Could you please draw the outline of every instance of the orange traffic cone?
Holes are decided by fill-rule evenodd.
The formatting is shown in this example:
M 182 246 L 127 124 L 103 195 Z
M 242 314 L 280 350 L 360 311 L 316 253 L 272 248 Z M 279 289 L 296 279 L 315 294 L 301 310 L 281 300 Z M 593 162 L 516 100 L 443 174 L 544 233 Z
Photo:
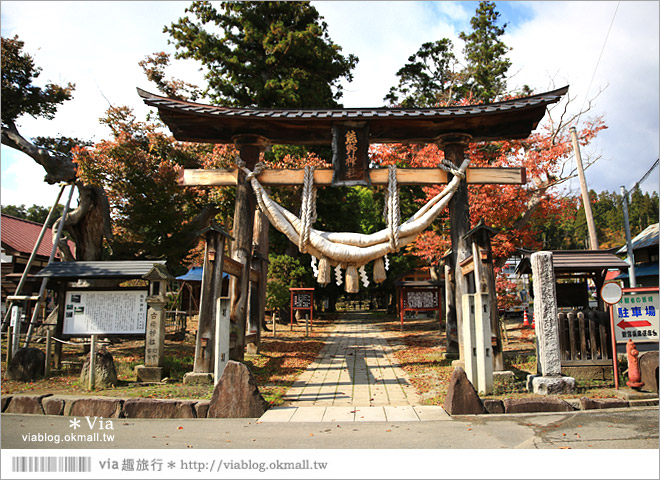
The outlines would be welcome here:
M 529 327 L 530 325 L 528 319 L 527 309 L 526 311 L 525 309 L 523 319 L 524 319 L 523 323 L 523 327 Z
M 532 313 L 532 319 L 531 328 L 535 328 L 535 324 L 534 313 Z

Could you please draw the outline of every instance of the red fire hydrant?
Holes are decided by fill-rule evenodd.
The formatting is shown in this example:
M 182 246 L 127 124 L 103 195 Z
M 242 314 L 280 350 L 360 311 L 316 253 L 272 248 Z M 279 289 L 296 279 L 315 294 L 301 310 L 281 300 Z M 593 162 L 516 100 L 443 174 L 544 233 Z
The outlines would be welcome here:
M 626 344 L 626 348 L 628 363 L 628 375 L 629 379 L 626 383 L 629 387 L 636 388 L 640 388 L 645 384 L 641 380 L 641 372 L 639 366 L 639 358 L 638 360 L 639 353 L 634 342 L 630 338 Z

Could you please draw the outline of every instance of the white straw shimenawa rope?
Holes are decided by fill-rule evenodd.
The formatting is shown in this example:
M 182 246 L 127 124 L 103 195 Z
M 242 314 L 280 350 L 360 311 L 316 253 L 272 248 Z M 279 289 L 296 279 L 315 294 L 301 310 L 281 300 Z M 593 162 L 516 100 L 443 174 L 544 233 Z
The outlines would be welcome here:
M 300 218 L 272 200 L 256 177 L 265 167 L 261 162 L 256 165 L 254 171 L 249 171 L 239 157 L 237 164 L 246 174 L 252 186 L 260 209 L 267 216 L 274 227 L 284 234 L 304 252 L 322 260 L 319 270 L 327 272 L 326 262 L 335 267 L 335 275 L 338 285 L 342 284 L 341 265 L 346 265 L 361 267 L 370 262 L 384 257 L 384 270 L 390 266 L 386 255 L 397 251 L 402 247 L 414 241 L 418 235 L 428 227 L 446 207 L 463 179 L 470 160 L 466 158 L 458 169 L 446 160 L 438 167 L 451 173 L 453 177 L 442 192 L 435 196 L 406 221 L 400 224 L 399 198 L 396 177 L 396 166 L 389 167 L 386 207 L 384 211 L 387 222 L 387 228 L 372 234 L 364 234 L 344 232 L 336 233 L 318 230 L 311 227 L 316 219 L 316 189 L 313 185 L 313 167 L 306 167 L 303 188 L 303 199 Z M 384 280 L 380 273 L 373 278 L 378 282 Z M 329 280 L 328 275 L 324 275 L 324 280 Z M 354 267 L 350 267 L 352 275 Z
M 307 249 L 308 245 L 311 226 L 316 220 L 316 187 L 314 187 L 313 179 L 315 166 L 305 166 L 304 171 L 302 202 L 300 214 L 300 218 L 302 222 L 301 233 L 298 246 L 301 253 L 307 253 Z
M 399 231 L 400 217 L 399 192 L 397 180 L 396 165 L 388 165 L 388 186 L 386 192 L 386 199 L 384 207 L 384 215 L 387 226 L 388 236 L 390 247 L 393 253 L 399 251 Z

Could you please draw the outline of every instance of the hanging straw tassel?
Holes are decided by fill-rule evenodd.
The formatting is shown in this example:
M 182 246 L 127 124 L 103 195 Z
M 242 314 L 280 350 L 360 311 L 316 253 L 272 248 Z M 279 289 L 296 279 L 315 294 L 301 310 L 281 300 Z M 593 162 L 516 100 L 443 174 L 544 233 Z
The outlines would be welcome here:
M 317 282 L 321 285 L 325 285 L 329 284 L 332 280 L 331 266 L 328 258 L 322 257 L 319 262 Z
M 357 293 L 359 290 L 359 277 L 356 265 L 349 265 L 346 270 L 345 281 L 345 291 L 348 293 Z
M 377 283 L 381 283 L 386 280 L 386 274 L 384 262 L 382 257 L 375 260 L 373 268 L 373 280 Z

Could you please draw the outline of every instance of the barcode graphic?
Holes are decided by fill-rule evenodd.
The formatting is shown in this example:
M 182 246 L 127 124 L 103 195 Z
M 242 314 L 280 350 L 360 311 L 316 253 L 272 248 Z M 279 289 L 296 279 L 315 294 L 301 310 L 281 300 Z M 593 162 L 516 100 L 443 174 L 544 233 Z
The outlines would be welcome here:
M 91 472 L 91 457 L 66 457 L 44 456 L 21 456 L 17 457 L 12 457 L 12 472 Z

